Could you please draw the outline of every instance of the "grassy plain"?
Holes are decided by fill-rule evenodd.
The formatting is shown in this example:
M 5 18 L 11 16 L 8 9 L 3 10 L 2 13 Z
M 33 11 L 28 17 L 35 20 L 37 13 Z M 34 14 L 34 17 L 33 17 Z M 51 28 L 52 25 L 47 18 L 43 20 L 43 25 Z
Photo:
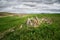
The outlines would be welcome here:
M 16 15 L 12 16 L 2 17 L 0 17 L 0 34 L 5 32 L 7 30 L 11 28 L 15 27 L 13 32 L 8 32 L 8 33 L 4 35 L 5 36 L 0 39 L 1 40 L 60 40 L 60 14 L 29 14 L 27 15 L 23 15 L 24 17 Z M 26 25 L 26 21 L 28 17 L 31 18 L 32 17 L 36 17 L 37 16 L 39 18 L 46 18 L 44 17 L 52 19 L 53 23 L 51 24 L 45 24 L 47 23 L 42 24 L 38 27 L 37 28 L 31 27 L 27 27 Z M 22 23 L 22 26 L 24 27 L 20 28 L 19 28 Z M 0 37 L 1 37 L 1 36 L 0 35 Z

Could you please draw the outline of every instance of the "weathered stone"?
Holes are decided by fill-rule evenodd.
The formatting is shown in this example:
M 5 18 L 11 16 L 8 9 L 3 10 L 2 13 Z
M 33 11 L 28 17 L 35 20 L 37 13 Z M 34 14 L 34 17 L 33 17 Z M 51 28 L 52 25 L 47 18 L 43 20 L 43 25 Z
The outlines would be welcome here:
M 27 25 L 29 26 L 33 26 L 34 27 L 38 25 L 39 25 L 39 21 L 38 17 L 34 17 L 36 18 L 28 18 L 27 21 Z
M 33 17 L 35 18 L 28 18 L 27 21 L 27 26 L 37 27 L 43 23 L 51 24 L 53 22 L 51 20 L 47 18 L 43 18 L 39 19 L 38 17 Z
M 22 26 L 23 28 L 22 23 L 19 28 L 22 28 Z

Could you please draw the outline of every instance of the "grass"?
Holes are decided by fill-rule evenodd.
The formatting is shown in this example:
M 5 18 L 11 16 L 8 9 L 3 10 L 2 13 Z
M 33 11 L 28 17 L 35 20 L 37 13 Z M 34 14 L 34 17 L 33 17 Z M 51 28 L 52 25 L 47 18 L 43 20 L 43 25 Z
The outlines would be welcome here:
M 29 15 L 25 17 L 13 16 L 4 17 L 0 18 L 0 32 L 5 32 L 3 31 L 10 29 L 8 28 L 16 27 L 14 32 L 11 32 L 7 34 L 1 39 L 0 40 L 60 40 L 60 14 L 29 14 Z M 52 19 L 53 23 L 51 25 L 49 24 L 45 24 L 47 23 L 42 24 L 38 27 L 37 28 L 31 27 L 27 27 L 26 25 L 26 21 L 28 17 L 33 17 L 37 16 L 39 18 L 46 18 L 44 17 Z M 23 26 L 20 30 L 19 28 L 22 23 L 23 25 Z

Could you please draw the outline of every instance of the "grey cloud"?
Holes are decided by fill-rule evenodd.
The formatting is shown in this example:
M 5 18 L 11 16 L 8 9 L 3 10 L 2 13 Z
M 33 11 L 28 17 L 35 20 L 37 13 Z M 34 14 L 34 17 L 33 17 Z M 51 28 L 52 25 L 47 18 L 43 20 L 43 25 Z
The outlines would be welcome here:
M 23 12 L 28 13 L 35 12 L 39 13 L 37 12 L 60 12 L 60 0 L 0 0 L 0 11 L 9 12 L 21 12 L 21 13 Z

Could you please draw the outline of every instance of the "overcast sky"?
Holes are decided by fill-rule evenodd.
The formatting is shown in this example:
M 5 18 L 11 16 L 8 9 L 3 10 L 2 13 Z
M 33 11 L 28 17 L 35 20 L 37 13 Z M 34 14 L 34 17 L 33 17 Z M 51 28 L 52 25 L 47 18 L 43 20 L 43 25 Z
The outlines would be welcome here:
M 60 0 L 0 0 L 0 12 L 9 12 L 22 13 L 55 13 L 53 12 L 57 13 L 60 13 Z

